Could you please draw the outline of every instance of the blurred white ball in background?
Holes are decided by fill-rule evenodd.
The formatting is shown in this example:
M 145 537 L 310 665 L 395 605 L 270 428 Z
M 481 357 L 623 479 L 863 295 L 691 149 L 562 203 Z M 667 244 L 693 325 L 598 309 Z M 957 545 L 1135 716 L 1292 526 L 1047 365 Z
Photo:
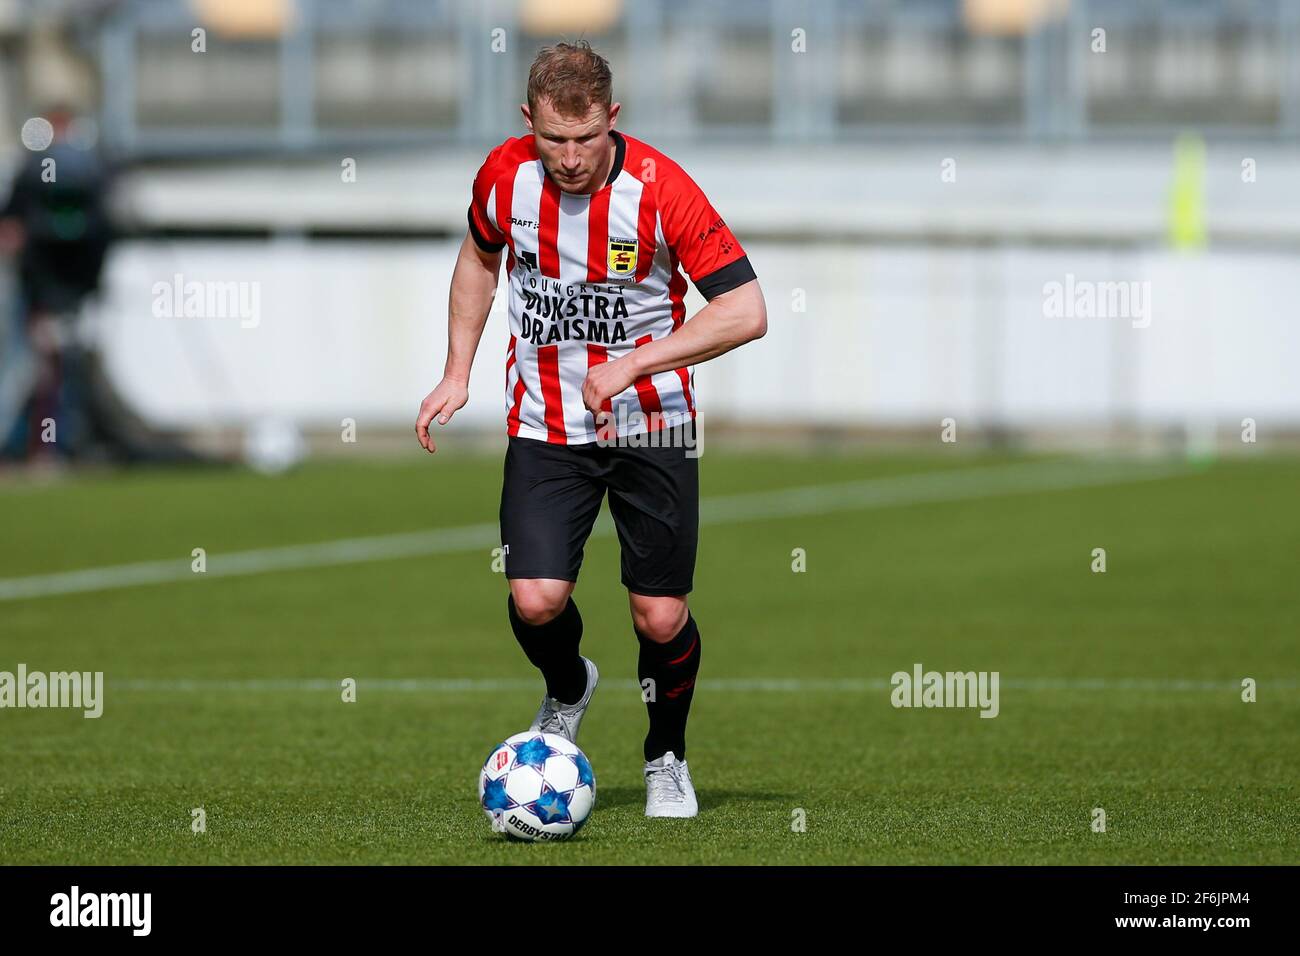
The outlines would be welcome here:
M 21 131 L 21 141 L 26 148 L 33 151 L 43 151 L 51 145 L 54 137 L 53 125 L 43 117 L 33 117 L 24 122 Z
M 300 431 L 292 422 L 284 419 L 268 418 L 257 420 L 246 429 L 244 439 L 244 458 L 247 464 L 255 470 L 265 474 L 280 474 L 300 463 L 306 455 L 306 444 Z

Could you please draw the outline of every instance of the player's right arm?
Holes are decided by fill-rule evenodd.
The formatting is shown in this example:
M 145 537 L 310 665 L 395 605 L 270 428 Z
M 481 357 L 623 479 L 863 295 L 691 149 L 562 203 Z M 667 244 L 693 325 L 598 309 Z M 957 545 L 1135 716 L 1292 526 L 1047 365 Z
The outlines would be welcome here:
M 447 357 L 442 380 L 421 403 L 416 425 L 417 439 L 427 452 L 436 452 L 436 446 L 429 432 L 429 426 L 435 418 L 444 426 L 468 400 L 468 383 L 473 360 L 495 296 L 502 257 L 502 250 L 490 251 L 481 247 L 472 234 L 467 233 L 454 268 L 449 298 L 448 342 Z

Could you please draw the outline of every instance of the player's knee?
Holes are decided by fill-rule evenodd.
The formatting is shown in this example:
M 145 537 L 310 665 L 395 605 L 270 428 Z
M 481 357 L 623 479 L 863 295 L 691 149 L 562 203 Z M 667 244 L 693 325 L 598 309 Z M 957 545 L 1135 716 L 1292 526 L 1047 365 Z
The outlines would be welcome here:
M 687 605 L 684 599 L 667 597 L 663 598 L 646 598 L 634 599 L 631 607 L 633 623 L 636 630 L 648 639 L 657 643 L 666 643 L 675 637 L 686 623 L 688 615 Z
M 541 625 L 555 618 L 564 610 L 568 602 L 570 588 L 566 587 L 563 582 L 545 582 L 538 580 L 521 579 L 511 583 L 511 590 L 517 615 L 525 622 L 531 625 Z

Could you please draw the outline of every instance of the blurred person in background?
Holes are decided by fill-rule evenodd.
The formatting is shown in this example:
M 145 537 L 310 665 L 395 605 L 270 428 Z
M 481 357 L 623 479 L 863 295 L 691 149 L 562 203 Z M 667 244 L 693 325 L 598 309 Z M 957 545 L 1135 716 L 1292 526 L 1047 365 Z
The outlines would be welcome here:
M 0 457 L 36 460 L 82 456 L 87 450 L 92 431 L 88 406 L 86 353 L 74 334 L 74 321 L 86 297 L 97 290 L 112 233 L 107 200 L 111 174 L 94 145 L 75 135 L 76 119 L 73 110 L 61 105 L 45 114 L 51 139 L 45 150 L 34 144 L 18 169 L 0 217 L 0 252 L 15 259 L 17 294 L 3 318 L 5 328 L 0 345 Z

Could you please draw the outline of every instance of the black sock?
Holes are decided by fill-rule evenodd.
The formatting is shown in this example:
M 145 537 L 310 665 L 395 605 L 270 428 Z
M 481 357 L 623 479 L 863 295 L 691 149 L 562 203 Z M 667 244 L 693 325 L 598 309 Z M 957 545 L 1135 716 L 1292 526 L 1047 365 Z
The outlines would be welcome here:
M 551 620 L 539 625 L 528 624 L 518 614 L 511 595 L 508 599 L 508 610 L 511 625 L 517 640 L 530 662 L 541 671 L 546 682 L 546 694 L 568 705 L 578 702 L 585 693 L 587 678 L 586 668 L 579 655 L 579 646 L 583 628 L 581 616 L 571 597 L 562 612 Z
M 656 760 L 671 750 L 677 759 L 686 759 L 685 729 L 700 661 L 700 636 L 694 618 L 688 614 L 687 622 L 676 636 L 666 643 L 656 643 L 637 632 L 640 647 L 638 673 L 644 696 L 649 696 L 649 688 L 654 688 L 653 699 L 646 702 L 650 726 L 644 745 L 644 756 L 647 761 Z M 646 679 L 654 680 L 653 685 L 646 685 Z

